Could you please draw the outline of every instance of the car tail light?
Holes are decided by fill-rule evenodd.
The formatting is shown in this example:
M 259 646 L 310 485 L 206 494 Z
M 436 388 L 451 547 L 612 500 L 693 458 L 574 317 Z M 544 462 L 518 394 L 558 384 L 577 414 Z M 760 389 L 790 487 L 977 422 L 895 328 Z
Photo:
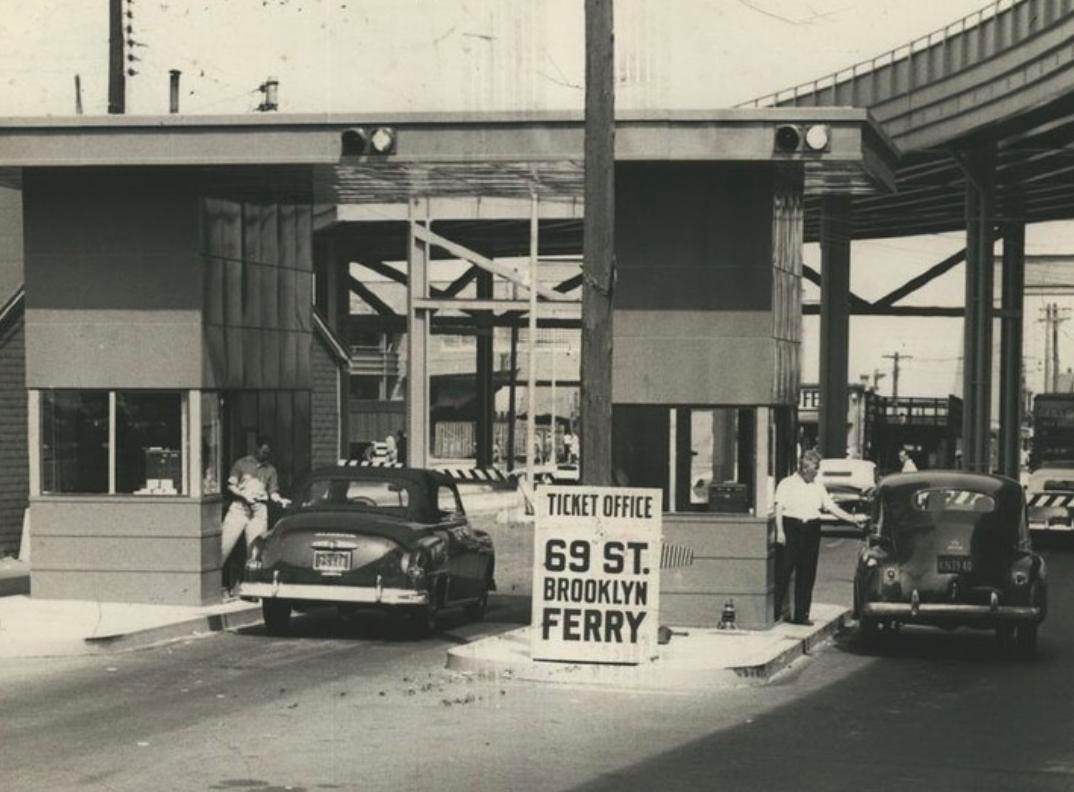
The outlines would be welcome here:
M 894 567 L 890 567 L 885 570 L 886 579 L 890 581 L 894 581 L 897 576 L 897 571 Z
M 1023 586 L 1027 584 L 1029 579 L 1028 574 L 1024 571 L 1019 570 L 1014 572 L 1012 576 L 1012 580 L 1016 586 Z
M 408 552 L 404 552 L 400 561 L 400 568 L 403 573 L 414 579 L 419 579 L 425 575 L 425 571 L 423 563 L 424 558 L 421 549 Z

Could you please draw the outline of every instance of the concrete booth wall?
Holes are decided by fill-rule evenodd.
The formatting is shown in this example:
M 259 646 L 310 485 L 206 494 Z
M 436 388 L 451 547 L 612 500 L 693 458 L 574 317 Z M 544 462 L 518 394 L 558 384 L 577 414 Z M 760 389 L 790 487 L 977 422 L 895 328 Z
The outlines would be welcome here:
M 613 396 L 613 463 L 621 483 L 662 488 L 665 502 L 664 542 L 689 550 L 688 562 L 661 571 L 661 623 L 714 627 L 726 600 L 733 599 L 742 626 L 765 627 L 773 624 L 775 561 L 766 482 L 787 465 L 779 446 L 792 441 L 787 420 L 797 399 L 801 313 L 802 176 L 800 169 L 767 163 L 638 163 L 616 168 L 616 281 L 614 295 Z M 696 410 L 722 417 L 713 419 L 713 485 L 721 463 L 750 498 L 738 507 L 716 512 L 714 504 L 690 503 L 691 449 L 690 420 Z M 716 441 L 719 425 L 734 427 L 732 436 Z M 721 448 L 731 456 L 720 463 Z
M 26 274 L 26 364 L 30 407 L 32 596 L 202 605 L 220 598 L 222 487 L 232 460 L 248 452 L 258 432 L 272 434 L 282 486 L 309 468 L 312 216 L 310 203 L 273 191 L 271 168 L 254 189 L 223 169 L 172 168 L 26 169 L 23 176 Z M 161 431 L 175 435 L 162 444 Z
M 6 183 L 0 183 L 0 557 L 20 554 L 24 511 L 27 505 L 29 488 L 26 431 L 24 300 L 22 296 L 23 272 L 23 243 L 22 198 L 19 178 L 4 173 Z

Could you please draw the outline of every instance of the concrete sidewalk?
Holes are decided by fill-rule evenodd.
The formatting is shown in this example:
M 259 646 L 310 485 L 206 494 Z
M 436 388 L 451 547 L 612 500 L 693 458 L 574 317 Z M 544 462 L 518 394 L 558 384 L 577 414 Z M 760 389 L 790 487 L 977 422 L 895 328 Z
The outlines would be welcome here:
M 621 666 L 533 661 L 530 656 L 529 626 L 449 649 L 447 667 L 455 671 L 532 681 L 620 687 L 654 690 L 682 690 L 764 684 L 840 630 L 849 612 L 842 606 L 814 604 L 811 612 L 815 624 L 811 627 L 782 623 L 766 631 L 700 629 L 686 628 L 676 629 L 669 643 L 659 647 L 658 657 L 649 663 L 636 666 Z
M 202 607 L 132 604 L 128 603 L 33 599 L 25 595 L 0 596 L 0 658 L 73 656 L 137 648 L 164 641 L 190 637 L 260 623 L 261 607 L 240 601 Z

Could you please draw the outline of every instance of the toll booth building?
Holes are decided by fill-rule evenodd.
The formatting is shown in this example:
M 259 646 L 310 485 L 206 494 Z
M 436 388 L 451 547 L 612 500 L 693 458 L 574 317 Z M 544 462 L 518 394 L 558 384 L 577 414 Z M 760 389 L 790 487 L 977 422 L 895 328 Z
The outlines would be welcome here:
M 331 330 L 346 321 L 350 262 L 363 250 L 407 264 L 407 455 L 412 465 L 427 465 L 430 453 L 427 341 L 438 322 L 518 322 L 530 308 L 526 300 L 471 299 L 449 304 L 450 295 L 428 289 L 432 248 L 482 269 L 501 277 L 495 257 L 581 252 L 584 123 L 579 113 L 499 116 L 422 115 L 379 119 L 320 116 L 0 120 L 0 179 L 21 190 L 24 237 L 26 366 L 33 596 L 194 604 L 220 597 L 222 490 L 231 460 L 248 451 L 257 432 L 270 433 L 285 490 L 310 468 L 316 381 L 310 370 L 318 303 Z M 774 574 L 769 519 L 773 481 L 793 468 L 799 362 L 801 250 L 806 196 L 830 200 L 892 187 L 894 154 L 864 110 L 809 108 L 621 116 L 616 127 L 616 279 L 614 283 L 613 462 L 618 483 L 662 488 L 665 503 L 662 623 L 714 625 L 725 598 L 734 597 L 741 625 L 771 624 Z M 536 324 L 580 327 L 580 304 L 539 286 L 539 274 L 518 284 L 541 291 Z M 485 255 L 450 238 L 481 222 L 487 223 Z

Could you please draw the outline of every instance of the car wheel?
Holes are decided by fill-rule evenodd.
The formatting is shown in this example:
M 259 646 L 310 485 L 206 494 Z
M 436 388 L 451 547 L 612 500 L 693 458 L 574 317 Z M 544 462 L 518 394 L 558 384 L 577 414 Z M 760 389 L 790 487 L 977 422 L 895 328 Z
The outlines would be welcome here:
M 1015 631 L 1015 643 L 1019 656 L 1026 658 L 1031 658 L 1035 656 L 1037 649 L 1038 626 L 1036 623 L 1023 623 L 1018 625 Z
M 861 616 L 859 619 L 859 632 L 863 641 L 867 644 L 875 644 L 879 635 L 879 621 L 874 617 Z
M 482 621 L 486 615 L 488 603 L 489 591 L 487 580 L 482 592 L 477 602 L 468 605 L 464 608 L 464 612 L 467 618 L 472 621 Z
M 1014 639 L 1015 629 L 1013 625 L 1007 624 L 1000 624 L 995 629 L 995 635 L 998 648 L 1002 651 L 1006 651 L 1010 650 L 1014 643 Z
M 288 632 L 292 610 L 290 602 L 273 598 L 264 598 L 262 602 L 263 619 L 267 632 L 271 635 L 283 635 Z
M 441 605 L 444 601 L 446 581 L 440 580 L 430 587 L 428 604 L 409 608 L 406 615 L 412 634 L 417 638 L 423 638 L 428 637 L 436 632 L 438 625 L 438 616 Z
M 435 604 L 431 603 L 411 608 L 407 614 L 408 625 L 414 637 L 419 639 L 428 637 L 434 634 L 437 628 L 437 612 Z

